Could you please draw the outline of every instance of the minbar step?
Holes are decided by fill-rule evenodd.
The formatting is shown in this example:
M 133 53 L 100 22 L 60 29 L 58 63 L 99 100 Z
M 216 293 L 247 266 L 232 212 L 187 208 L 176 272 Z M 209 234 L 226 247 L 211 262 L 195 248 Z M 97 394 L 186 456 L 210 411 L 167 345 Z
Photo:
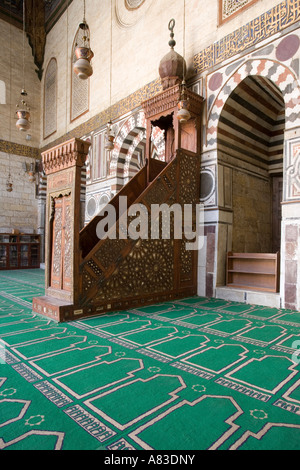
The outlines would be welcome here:
M 33 312 L 37 313 L 58 322 L 63 322 L 67 321 L 73 317 L 74 313 L 74 306 L 70 303 L 51 297 L 44 296 L 46 297 L 33 298 Z
M 69 302 L 48 296 L 33 298 L 33 312 L 41 315 L 60 323 L 73 321 L 78 319 L 95 315 L 101 315 L 106 313 L 138 308 L 149 305 L 154 305 L 159 303 L 172 301 L 196 296 L 195 288 L 186 289 L 182 292 L 173 292 L 158 294 L 149 294 L 140 298 L 117 299 L 95 305 L 77 306 Z
M 69 302 L 49 296 L 45 296 L 43 297 L 33 298 L 33 312 L 41 315 L 60 323 L 73 321 L 82 318 L 91 316 L 93 314 L 102 314 L 114 310 L 128 308 L 128 302 L 123 304 L 118 302 L 110 304 L 105 303 L 91 307 L 89 306 L 77 306 Z

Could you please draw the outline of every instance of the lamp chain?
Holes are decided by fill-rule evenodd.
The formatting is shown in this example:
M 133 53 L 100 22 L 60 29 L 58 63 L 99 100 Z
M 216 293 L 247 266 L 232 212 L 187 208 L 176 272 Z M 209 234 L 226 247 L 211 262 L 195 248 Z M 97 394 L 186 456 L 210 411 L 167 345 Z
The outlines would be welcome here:
M 25 20 L 25 0 L 23 0 L 23 90 L 25 90 L 25 55 Z
M 112 56 L 113 52 L 112 39 L 112 26 L 113 8 L 113 3 L 111 0 L 111 19 L 110 38 L 110 116 L 111 118 L 111 113 L 112 95 L 112 60 L 113 62 Z
M 183 28 L 183 59 L 184 57 L 183 66 L 183 79 L 185 82 L 186 72 L 185 56 L 186 54 L 186 43 L 185 45 L 186 39 L 186 0 L 184 0 L 184 6 L 183 19 L 184 23 Z

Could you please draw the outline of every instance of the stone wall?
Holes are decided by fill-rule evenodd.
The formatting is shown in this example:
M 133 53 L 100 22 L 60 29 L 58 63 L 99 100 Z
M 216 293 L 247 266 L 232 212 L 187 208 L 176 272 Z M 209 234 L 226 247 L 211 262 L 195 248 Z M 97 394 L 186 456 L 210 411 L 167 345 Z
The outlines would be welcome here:
M 23 168 L 24 158 L 19 156 L 6 154 L 0 151 L 0 232 L 4 233 L 6 232 L 11 233 L 12 229 L 17 229 L 21 232 L 28 233 L 34 233 L 38 228 L 38 201 L 36 197 L 36 188 L 35 183 L 30 182 L 28 177 Z M 6 185 L 9 169 L 12 175 L 13 189 L 10 193 L 6 191 Z
M 286 135 L 286 153 L 285 157 L 286 171 L 282 209 L 282 228 L 281 265 L 281 290 L 284 300 L 285 307 L 288 308 L 300 310 L 300 215 L 300 174 L 299 170 L 300 160 L 300 129 L 289 132 Z
M 41 107 L 40 109 L 41 85 L 37 75 L 31 48 L 26 39 L 24 50 L 24 75 L 23 71 L 23 31 L 11 25 L 0 19 L 0 37 L 1 43 L 6 45 L 5 52 L 0 57 L 0 80 L 2 84 L 2 90 L 0 102 L 0 225 L 0 232 L 10 232 L 17 228 L 20 232 L 31 233 L 38 230 L 38 201 L 36 197 L 36 184 L 29 181 L 29 177 L 23 167 L 24 163 L 28 166 L 39 157 Z M 26 132 L 19 131 L 16 127 L 16 104 L 19 100 L 23 85 L 28 93 L 27 100 L 31 110 L 31 128 Z M 6 191 L 6 182 L 10 171 L 12 177 L 13 189 L 10 193 Z
M 271 185 L 269 180 L 263 179 L 256 176 L 245 173 L 238 170 L 234 170 L 232 183 L 233 199 L 233 232 L 232 251 L 236 252 L 251 253 L 268 253 L 272 251 L 271 225 L 272 221 L 271 198 Z

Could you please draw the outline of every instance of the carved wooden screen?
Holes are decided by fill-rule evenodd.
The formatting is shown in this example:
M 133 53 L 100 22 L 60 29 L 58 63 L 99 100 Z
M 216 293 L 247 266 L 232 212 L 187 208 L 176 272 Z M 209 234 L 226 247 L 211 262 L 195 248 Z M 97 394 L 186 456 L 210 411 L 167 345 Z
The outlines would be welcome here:
M 259 0 L 219 0 L 219 24 L 221 24 L 226 21 L 230 19 L 239 13 L 246 8 L 257 2 Z
M 52 58 L 49 63 L 46 72 L 45 76 L 44 89 L 44 139 L 56 132 L 57 128 L 57 64 L 56 59 Z
M 52 235 L 51 287 L 55 289 L 62 290 L 70 292 L 71 288 L 71 252 L 72 248 L 71 243 L 71 194 L 65 196 L 61 196 L 53 200 L 53 210 Z
M 0 81 L 0 105 L 3 104 L 5 105 L 6 103 L 6 89 L 5 82 L 1 80 Z

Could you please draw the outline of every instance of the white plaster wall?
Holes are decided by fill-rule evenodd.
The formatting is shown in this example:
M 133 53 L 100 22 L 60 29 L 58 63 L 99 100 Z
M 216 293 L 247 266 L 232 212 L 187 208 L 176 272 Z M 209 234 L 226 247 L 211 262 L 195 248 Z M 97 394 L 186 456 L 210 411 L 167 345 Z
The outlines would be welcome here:
M 173 0 L 169 3 L 165 0 L 146 0 L 142 7 L 135 12 L 129 12 L 125 15 L 121 7 L 124 3 L 124 0 L 86 0 L 86 17 L 91 33 L 91 46 L 94 53 L 93 64 L 94 73 L 90 80 L 90 108 L 88 113 L 70 123 L 70 83 L 71 63 L 70 56 L 74 37 L 83 15 L 82 0 L 74 0 L 47 36 L 44 67 L 45 70 L 50 59 L 56 56 L 58 68 L 58 128 L 56 133 L 48 139 L 44 140 L 41 132 L 41 147 L 60 137 L 109 107 L 110 101 L 110 64 L 111 44 L 110 40 L 111 14 L 111 1 L 120 13 L 125 23 L 133 23 L 127 27 L 121 26 L 114 12 L 112 51 L 112 103 L 116 103 L 159 77 L 158 69 L 160 60 L 169 50 L 168 42 L 169 38 L 168 24 L 171 18 L 176 20 L 175 35 L 176 45 L 175 50 L 183 55 L 184 29 L 183 0 Z M 249 7 L 237 16 L 218 27 L 218 0 L 207 2 L 203 0 L 186 0 L 186 14 L 185 43 L 186 57 L 189 73 L 193 73 L 193 57 L 200 51 L 279 3 L 275 0 L 262 0 Z
M 0 139 L 11 142 L 32 147 L 38 147 L 40 142 L 40 123 L 41 115 L 40 104 L 41 84 L 35 71 L 36 67 L 34 61 L 31 48 L 28 43 L 28 40 L 25 41 L 24 68 L 25 71 L 23 80 L 23 31 L 13 26 L 12 26 L 0 19 L 0 43 L 7 45 L 0 55 L 0 80 L 5 83 L 5 105 L 0 99 Z M 26 140 L 26 133 L 19 131 L 16 127 L 16 104 L 19 100 L 21 91 L 24 84 L 28 95 L 27 100 L 31 110 L 31 117 L 32 123 L 31 128 L 28 132 L 32 137 L 30 141 Z

